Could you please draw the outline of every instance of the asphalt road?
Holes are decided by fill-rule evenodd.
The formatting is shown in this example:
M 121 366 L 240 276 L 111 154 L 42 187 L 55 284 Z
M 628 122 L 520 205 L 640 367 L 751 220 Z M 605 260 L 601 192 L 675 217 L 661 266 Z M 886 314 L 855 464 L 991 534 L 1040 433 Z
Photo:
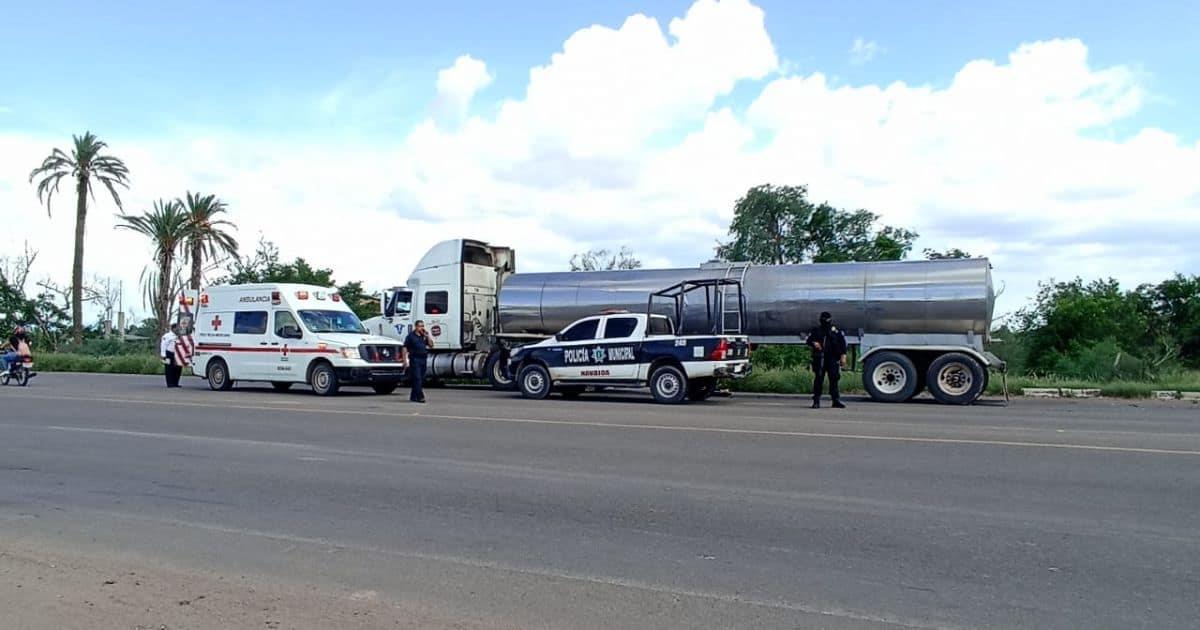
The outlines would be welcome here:
M 1200 407 L 1190 404 L 1117 401 L 1027 401 L 952 408 L 929 404 L 885 405 L 852 400 L 848 410 L 809 410 L 801 401 L 739 397 L 677 407 L 654 405 L 647 396 L 612 395 L 534 402 L 489 391 L 433 389 L 427 406 L 408 404 L 405 396 L 345 395 L 334 399 L 251 388 L 211 393 L 198 378 L 171 392 L 156 378 L 42 374 L 28 388 L 0 387 L 0 541 L 42 541 L 65 551 L 118 552 L 168 565 L 340 591 L 365 591 L 476 624 L 526 628 L 1194 628 L 1200 625 Z

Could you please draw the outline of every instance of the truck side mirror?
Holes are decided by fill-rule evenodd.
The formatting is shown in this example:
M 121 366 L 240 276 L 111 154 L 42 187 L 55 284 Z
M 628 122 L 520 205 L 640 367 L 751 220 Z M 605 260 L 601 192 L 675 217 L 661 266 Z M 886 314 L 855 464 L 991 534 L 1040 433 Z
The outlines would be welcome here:
M 286 325 L 281 328 L 280 337 L 288 339 L 302 339 L 302 333 L 298 327 L 291 325 Z

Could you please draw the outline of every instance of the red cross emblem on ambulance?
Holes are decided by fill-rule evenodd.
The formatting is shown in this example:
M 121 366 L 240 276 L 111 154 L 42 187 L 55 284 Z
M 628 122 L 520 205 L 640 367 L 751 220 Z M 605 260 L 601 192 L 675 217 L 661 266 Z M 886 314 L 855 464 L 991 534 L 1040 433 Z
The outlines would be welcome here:
M 287 345 L 286 344 L 282 346 L 281 350 L 282 356 L 286 358 L 287 357 L 289 353 L 289 349 Z
M 222 323 L 219 314 L 210 322 L 214 330 L 219 330 Z

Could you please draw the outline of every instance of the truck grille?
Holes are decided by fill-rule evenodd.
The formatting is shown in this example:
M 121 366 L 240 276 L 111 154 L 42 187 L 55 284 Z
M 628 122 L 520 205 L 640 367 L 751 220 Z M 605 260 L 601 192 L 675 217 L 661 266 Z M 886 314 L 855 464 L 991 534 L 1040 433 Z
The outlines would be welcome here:
M 401 346 L 395 345 L 372 344 L 359 346 L 360 355 L 364 361 L 374 363 L 398 363 L 401 359 Z

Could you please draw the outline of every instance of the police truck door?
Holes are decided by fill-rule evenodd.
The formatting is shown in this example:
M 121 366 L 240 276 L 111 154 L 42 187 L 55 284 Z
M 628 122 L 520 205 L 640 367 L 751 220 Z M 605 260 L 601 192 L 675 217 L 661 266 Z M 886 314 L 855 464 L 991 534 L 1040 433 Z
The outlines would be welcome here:
M 552 362 L 550 369 L 553 380 L 577 380 L 591 377 L 590 373 L 597 368 L 593 367 L 598 363 L 596 352 L 596 339 L 600 322 L 600 318 L 589 318 L 578 322 L 563 331 L 559 337 L 559 343 L 554 350 L 556 354 L 561 352 L 561 359 Z
M 639 317 L 620 317 L 612 316 L 605 320 L 602 333 L 603 361 L 595 367 L 600 371 L 596 376 L 615 379 L 636 379 L 642 332 Z

